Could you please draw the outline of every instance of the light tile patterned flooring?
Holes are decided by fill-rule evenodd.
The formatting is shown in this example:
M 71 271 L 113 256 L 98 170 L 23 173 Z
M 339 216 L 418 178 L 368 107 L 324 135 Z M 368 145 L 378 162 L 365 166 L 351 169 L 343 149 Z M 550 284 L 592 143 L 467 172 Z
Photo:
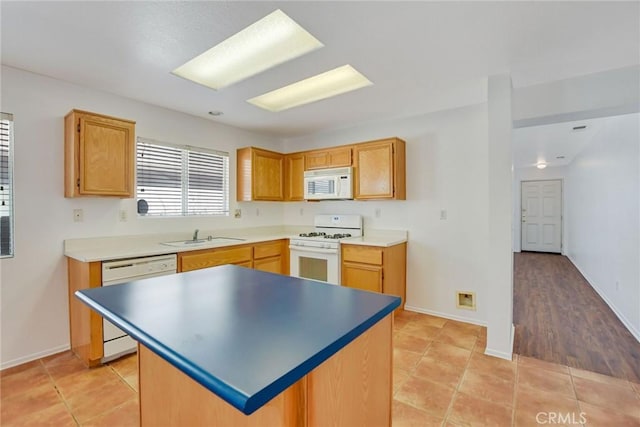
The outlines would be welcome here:
M 394 328 L 394 381 L 393 426 L 532 426 L 541 425 L 640 426 L 640 384 L 524 357 L 516 357 L 513 362 L 485 356 L 486 328 L 410 312 L 403 312 L 396 316 Z M 137 381 L 137 357 L 130 356 L 89 371 L 70 351 L 1 371 L 1 410 L 0 423 L 3 427 L 37 425 L 66 426 L 104 426 L 115 427 L 138 426 Z

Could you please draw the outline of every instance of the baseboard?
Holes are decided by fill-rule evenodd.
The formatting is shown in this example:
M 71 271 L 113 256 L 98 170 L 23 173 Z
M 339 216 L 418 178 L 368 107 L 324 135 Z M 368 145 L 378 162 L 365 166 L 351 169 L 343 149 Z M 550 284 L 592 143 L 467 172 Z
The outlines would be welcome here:
M 567 255 L 567 257 L 586 280 L 589 284 L 603 300 L 609 307 L 627 329 L 634 337 L 640 344 L 640 331 L 636 329 L 633 325 L 623 314 L 619 312 L 615 305 L 609 299 L 606 295 L 588 276 L 578 265 L 571 256 Z
M 506 352 L 497 350 L 489 348 L 486 348 L 484 354 L 491 356 L 500 358 L 508 360 L 513 360 L 513 349 L 515 337 L 515 326 L 516 325 L 512 324 L 510 336 L 510 346 L 511 352 Z
M 424 309 L 419 307 L 411 306 L 406 303 L 404 309 L 408 311 L 416 312 L 435 316 L 466 323 L 469 323 L 485 327 L 487 326 L 487 323 L 483 321 L 479 321 L 475 319 L 459 316 L 453 315 L 432 310 Z
M 495 357 L 511 361 L 512 359 L 513 361 L 513 353 L 509 353 L 491 349 L 487 348 L 486 347 L 484 354 Z
M 56 347 L 43 351 L 25 356 L 5 362 L 0 362 L 0 370 L 2 370 L 16 366 L 26 363 L 48 356 L 65 351 L 70 349 L 69 343 L 61 346 Z

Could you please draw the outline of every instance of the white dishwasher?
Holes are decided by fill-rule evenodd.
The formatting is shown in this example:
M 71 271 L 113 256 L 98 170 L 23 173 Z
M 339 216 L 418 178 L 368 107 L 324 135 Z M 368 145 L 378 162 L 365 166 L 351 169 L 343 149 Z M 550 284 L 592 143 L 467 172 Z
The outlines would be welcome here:
M 172 274 L 175 274 L 177 270 L 177 259 L 175 254 L 165 255 L 131 259 L 126 259 L 111 261 L 106 261 L 102 263 L 102 286 L 107 286 L 120 284 L 136 280 Z M 117 358 L 128 353 L 132 353 L 136 351 L 136 342 L 123 331 L 108 321 L 103 319 L 103 331 L 104 355 L 101 360 L 103 363 Z

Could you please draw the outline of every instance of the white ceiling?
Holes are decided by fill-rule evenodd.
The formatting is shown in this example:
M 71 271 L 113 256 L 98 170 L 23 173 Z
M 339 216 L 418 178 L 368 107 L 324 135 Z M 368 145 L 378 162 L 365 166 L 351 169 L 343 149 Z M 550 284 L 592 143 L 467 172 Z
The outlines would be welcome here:
M 415 115 L 433 110 L 447 93 L 457 93 L 457 103 L 478 98 L 472 89 L 460 95 L 462 88 L 475 88 L 489 75 L 510 72 L 515 88 L 638 64 L 639 2 L 356 2 L 144 2 L 124 1 L 92 2 L 1 2 L 1 59 L 4 64 L 247 129 L 286 138 L 380 119 Z M 281 9 L 324 43 L 325 47 L 217 92 L 170 74 L 173 69 L 276 9 Z M 264 111 L 245 102 L 252 97 L 348 62 L 374 82 L 375 86 L 279 113 Z M 224 116 L 213 118 L 207 115 L 209 110 L 223 110 Z
M 559 166 L 568 165 L 583 149 L 587 147 L 594 137 L 606 123 L 607 117 L 592 119 L 513 129 L 512 135 L 513 153 L 513 168 L 534 167 L 538 162 L 545 163 L 549 166 Z M 573 130 L 573 127 L 586 126 L 584 130 Z M 558 159 L 559 155 L 565 158 Z

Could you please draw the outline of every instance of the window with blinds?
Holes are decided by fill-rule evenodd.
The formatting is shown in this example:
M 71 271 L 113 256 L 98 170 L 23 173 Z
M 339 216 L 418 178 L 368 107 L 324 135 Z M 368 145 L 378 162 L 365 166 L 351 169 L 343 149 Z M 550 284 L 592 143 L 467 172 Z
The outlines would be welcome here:
M 13 118 L 12 114 L 4 113 L 0 113 L 0 257 L 10 257 L 14 255 L 14 239 L 13 220 L 14 216 L 13 207 Z
M 229 157 L 228 153 L 200 148 L 181 146 L 140 138 L 138 138 L 136 162 L 138 214 L 148 216 L 229 215 Z

